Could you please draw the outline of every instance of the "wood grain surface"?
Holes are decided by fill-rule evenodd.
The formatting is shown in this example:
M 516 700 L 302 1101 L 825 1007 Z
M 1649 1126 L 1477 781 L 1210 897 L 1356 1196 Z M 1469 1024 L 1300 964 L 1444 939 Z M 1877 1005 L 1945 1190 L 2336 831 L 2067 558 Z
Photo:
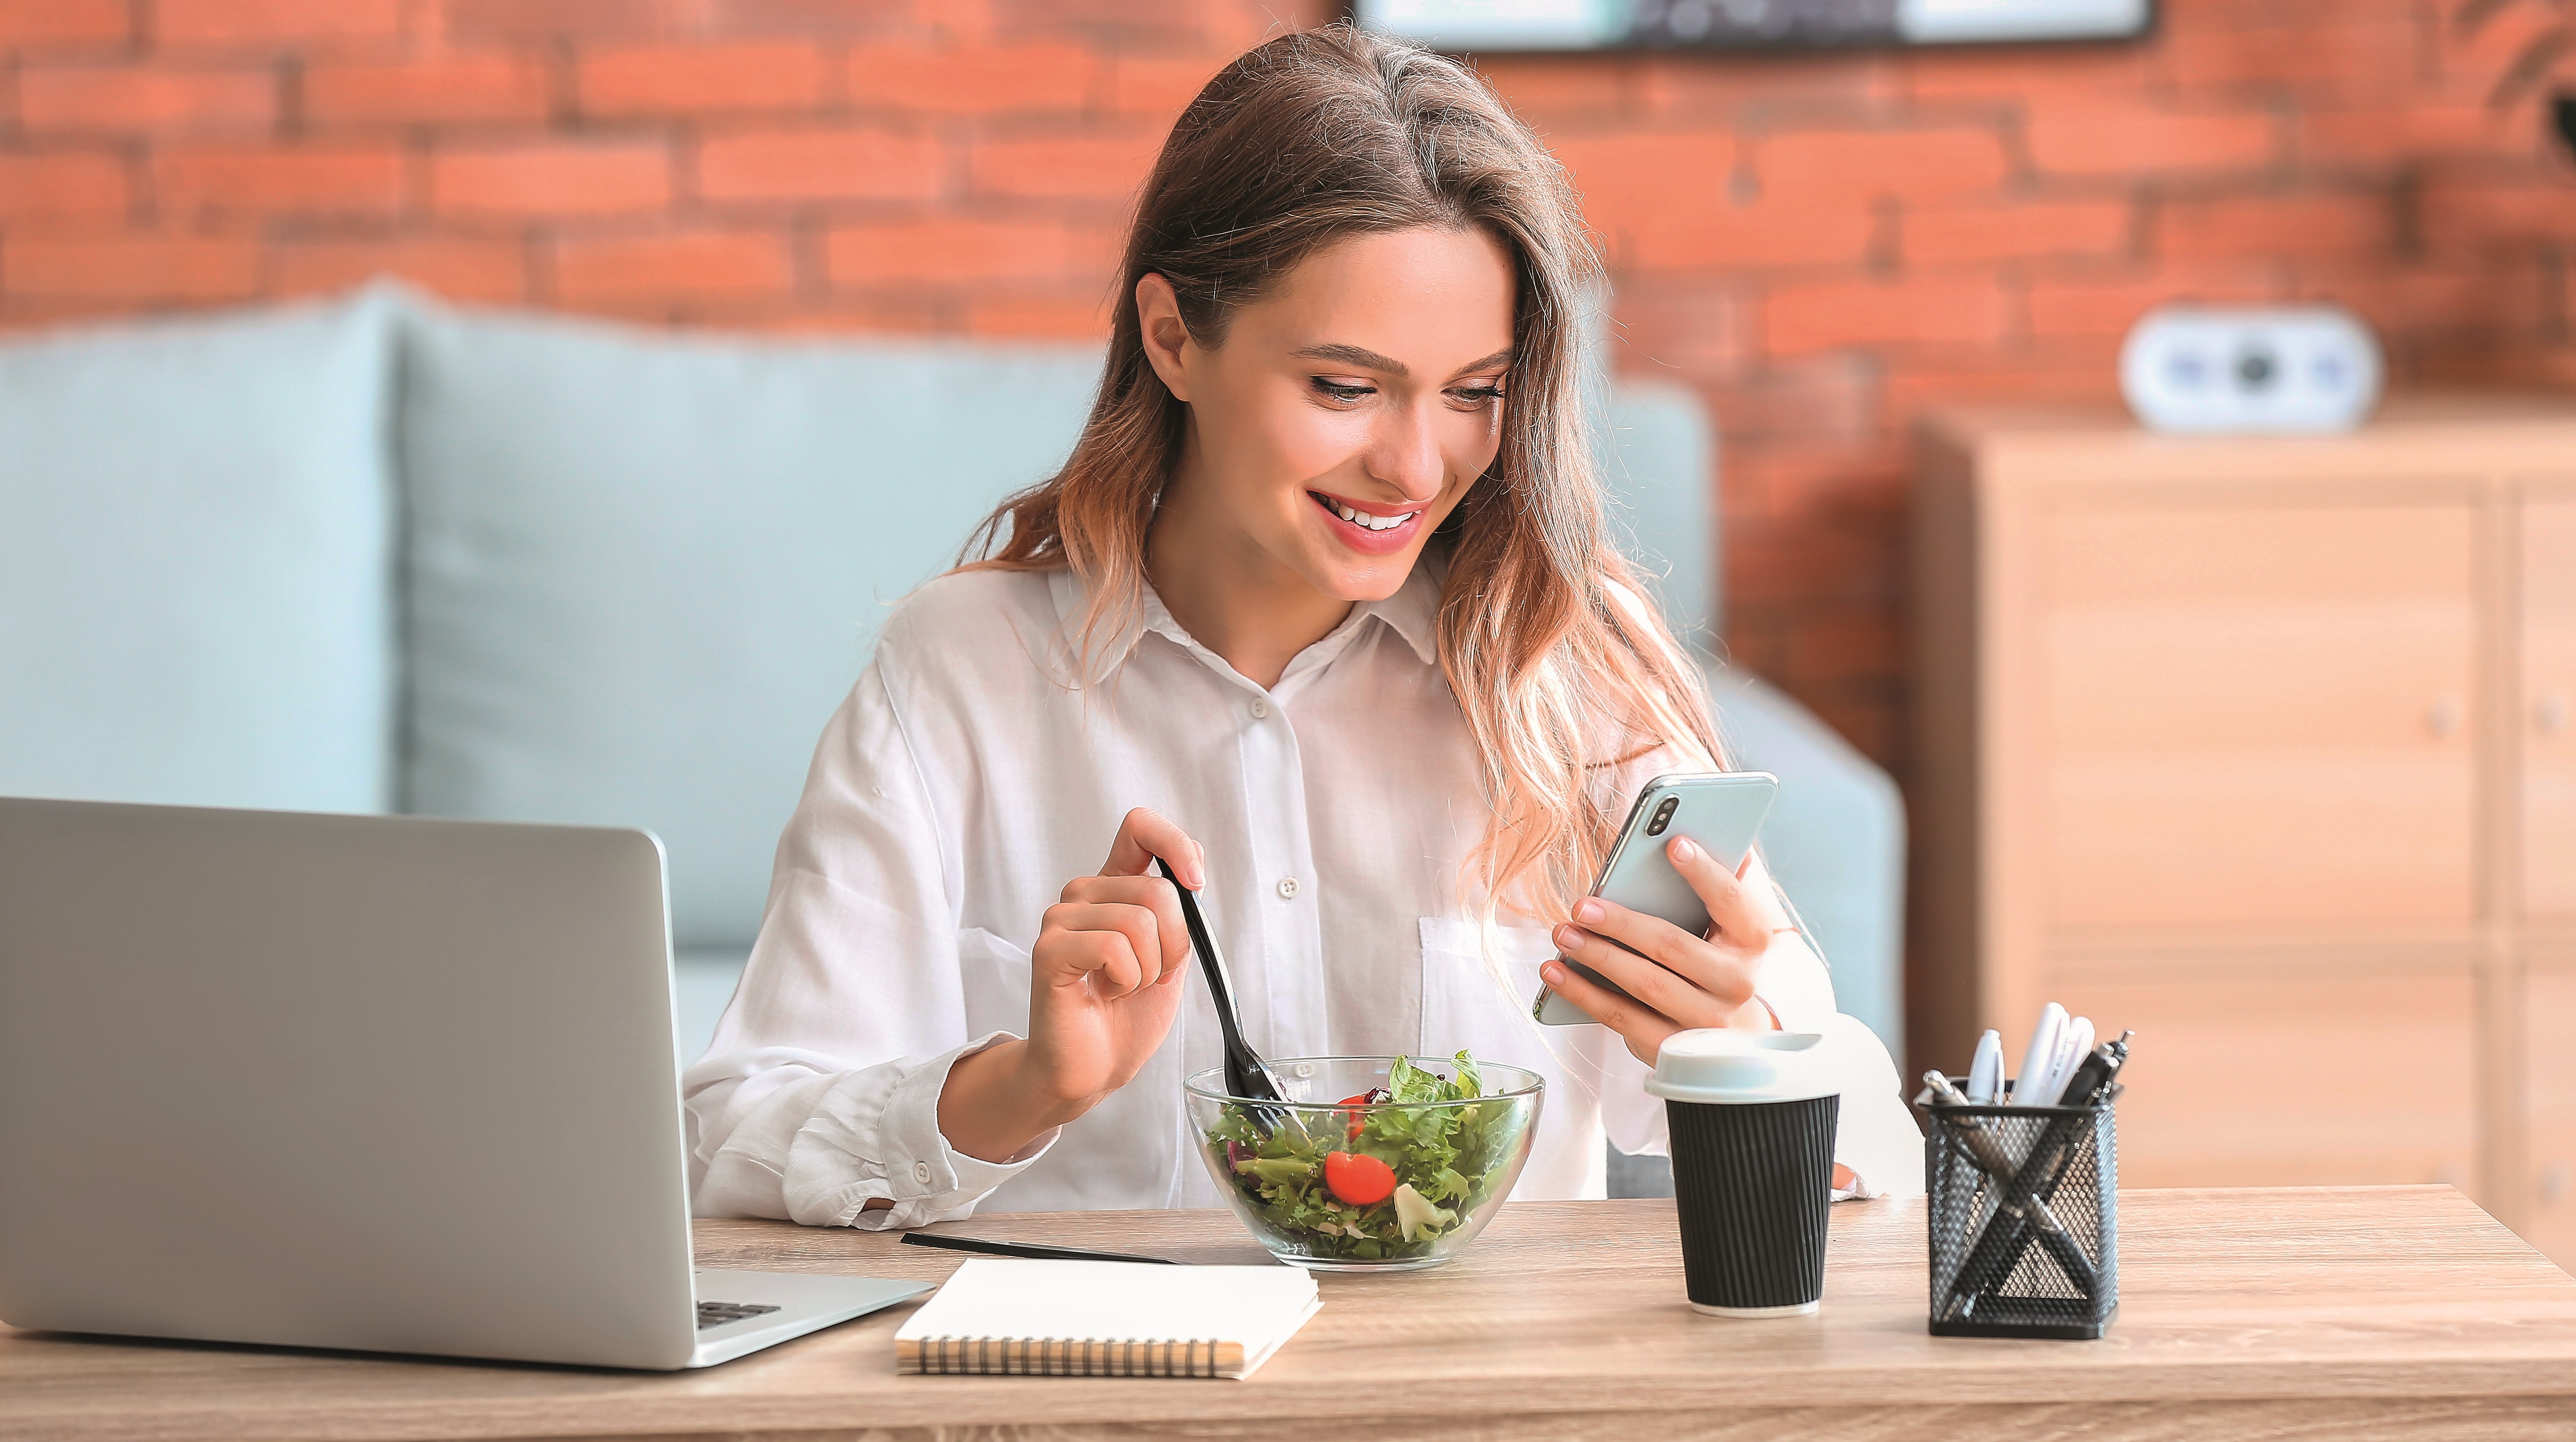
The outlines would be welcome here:
M 2093 1343 L 1936 1339 L 1925 1334 L 1924 1210 L 1918 1201 L 1837 1206 L 1824 1305 L 1814 1318 L 1750 1323 L 1701 1318 L 1685 1308 L 1671 1202 L 1519 1203 L 1450 1267 L 1402 1276 L 1324 1275 L 1325 1310 L 1249 1382 L 897 1377 L 892 1347 L 902 1307 L 706 1371 L 668 1375 L 374 1358 L 278 1349 L 149 1343 L 0 1330 L 0 1437 L 33 1439 L 654 1437 L 797 1438 L 1352 1437 L 1772 1438 L 1824 1427 L 1833 1438 L 2563 1438 L 2576 1435 L 2576 1283 L 2450 1188 L 2124 1192 L 2121 1204 L 2123 1308 L 2108 1337 Z M 881 1234 L 709 1220 L 696 1228 L 702 1265 L 941 1279 L 964 1259 Z M 1230 1216 L 1215 1211 L 989 1215 L 942 1230 L 1216 1261 L 1261 1261 Z

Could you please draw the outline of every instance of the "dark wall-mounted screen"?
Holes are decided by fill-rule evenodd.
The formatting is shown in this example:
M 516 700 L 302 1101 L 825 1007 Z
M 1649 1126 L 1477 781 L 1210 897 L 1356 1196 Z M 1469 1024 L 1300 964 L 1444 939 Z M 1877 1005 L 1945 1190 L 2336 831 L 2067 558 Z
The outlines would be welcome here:
M 2123 39 L 2143 34 L 2151 24 L 2153 0 L 1354 0 L 1354 19 L 1419 44 L 1450 50 L 1484 52 L 1620 49 L 1742 49 L 1912 45 Z

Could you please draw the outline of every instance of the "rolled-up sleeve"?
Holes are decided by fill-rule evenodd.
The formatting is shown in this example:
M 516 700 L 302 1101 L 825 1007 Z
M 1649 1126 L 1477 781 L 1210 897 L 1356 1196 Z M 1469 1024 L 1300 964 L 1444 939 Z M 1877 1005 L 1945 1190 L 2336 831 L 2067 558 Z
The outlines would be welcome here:
M 909 1227 L 969 1213 L 976 1202 L 1037 1159 L 1054 1139 L 1042 1136 L 1022 1155 L 996 1164 L 955 1153 L 938 1129 L 938 1100 L 953 1063 L 1010 1035 L 969 1036 L 959 976 L 957 909 L 927 791 L 880 669 L 872 665 L 822 735 L 802 799 L 783 836 L 762 932 L 707 1054 L 685 1074 L 683 1088 L 695 1135 L 693 1205 L 697 1215 L 780 1217 L 811 1225 Z
M 1836 1070 L 1841 1098 L 1835 1160 L 1853 1172 L 1857 1197 L 1914 1195 L 1923 1191 L 1922 1138 L 1905 1104 L 1895 1064 L 1882 1040 L 1858 1019 L 1839 1012 L 1825 963 L 1801 934 L 1786 931 L 1772 938 L 1755 990 L 1786 1031 L 1820 1033 Z

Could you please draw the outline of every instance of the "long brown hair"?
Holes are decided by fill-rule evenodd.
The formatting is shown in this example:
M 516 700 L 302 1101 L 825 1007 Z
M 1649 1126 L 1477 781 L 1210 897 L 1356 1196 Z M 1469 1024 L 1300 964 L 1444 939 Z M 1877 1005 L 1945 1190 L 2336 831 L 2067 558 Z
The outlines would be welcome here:
M 1319 249 L 1353 235 L 1418 227 L 1483 230 L 1511 254 L 1517 275 L 1514 345 L 1498 456 L 1432 542 L 1450 549 L 1437 630 L 1440 662 L 1477 744 L 1493 815 L 1461 882 L 1480 891 L 1486 918 L 1501 904 L 1538 916 L 1560 916 L 1597 870 L 1612 828 L 1593 783 L 1603 769 L 1667 745 L 1687 764 L 1714 765 L 1719 751 L 1696 669 L 1665 628 L 1604 529 L 1601 486 L 1582 417 L 1579 342 L 1584 296 L 1599 270 L 1563 169 L 1478 77 L 1454 62 L 1343 24 L 1279 36 L 1242 55 L 1211 80 L 1176 123 L 1145 186 L 1124 258 L 1105 373 L 1082 436 L 1060 474 L 1005 501 L 969 544 L 975 567 L 1073 570 L 1090 597 L 1080 645 L 1124 626 L 1143 597 L 1145 538 L 1182 443 L 1187 408 L 1161 384 L 1146 358 L 1134 291 L 1147 273 L 1168 279 L 1191 337 L 1205 347 L 1221 344 L 1233 314 Z

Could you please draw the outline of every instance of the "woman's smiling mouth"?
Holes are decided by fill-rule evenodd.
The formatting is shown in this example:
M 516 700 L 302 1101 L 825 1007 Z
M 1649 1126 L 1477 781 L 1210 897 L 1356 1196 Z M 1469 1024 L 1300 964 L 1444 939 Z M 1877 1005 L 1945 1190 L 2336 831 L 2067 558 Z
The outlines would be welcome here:
M 1345 544 L 1369 554 L 1393 554 L 1409 544 L 1425 508 L 1420 506 L 1404 510 L 1369 511 L 1341 498 L 1311 490 L 1306 493 L 1333 520 L 1336 533 Z

